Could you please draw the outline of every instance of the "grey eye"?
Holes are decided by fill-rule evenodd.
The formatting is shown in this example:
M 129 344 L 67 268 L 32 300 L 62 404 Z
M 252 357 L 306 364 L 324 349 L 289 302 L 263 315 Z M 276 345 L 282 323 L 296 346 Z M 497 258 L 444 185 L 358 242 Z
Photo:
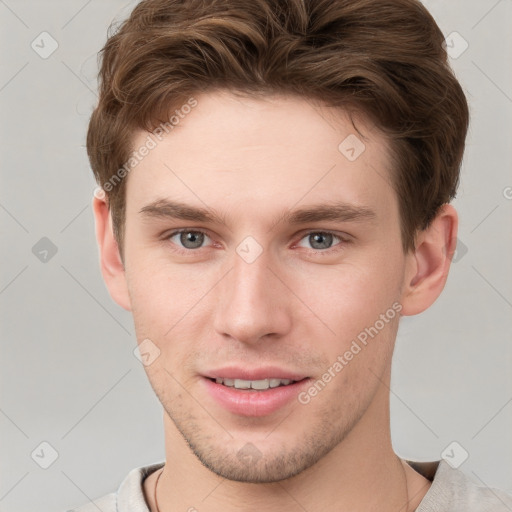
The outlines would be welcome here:
M 308 247 L 303 245 L 303 240 L 307 240 L 309 246 L 308 248 L 320 250 L 330 249 L 333 245 L 333 241 L 336 239 L 341 241 L 340 237 L 326 231 L 313 231 L 302 238 L 300 245 L 303 247 Z
M 334 237 L 331 233 L 323 232 L 317 232 L 315 233 L 310 233 L 307 237 L 310 244 L 313 249 L 327 249 L 331 247 L 333 242 Z
M 186 231 L 177 232 L 170 236 L 171 241 L 175 237 L 179 236 L 179 245 L 181 244 L 184 248 L 189 249 L 196 249 L 201 247 L 204 242 L 206 235 L 199 231 L 184 230 Z

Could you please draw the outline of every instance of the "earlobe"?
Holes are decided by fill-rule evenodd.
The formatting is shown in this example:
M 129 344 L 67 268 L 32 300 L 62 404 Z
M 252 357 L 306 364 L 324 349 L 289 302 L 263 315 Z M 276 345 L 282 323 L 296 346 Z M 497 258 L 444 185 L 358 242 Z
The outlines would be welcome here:
M 113 233 L 111 216 L 106 200 L 93 196 L 93 210 L 95 221 L 96 238 L 98 244 L 100 260 L 100 266 L 104 281 L 111 296 L 114 301 L 129 312 L 131 308 L 124 266 L 120 256 L 118 245 Z
M 406 266 L 402 296 L 402 315 L 406 316 L 418 314 L 430 307 L 440 295 L 446 283 L 451 262 L 456 249 L 458 222 L 457 212 L 451 205 L 445 204 L 427 229 L 419 233 L 416 244 L 416 249 L 408 253 L 406 257 Z

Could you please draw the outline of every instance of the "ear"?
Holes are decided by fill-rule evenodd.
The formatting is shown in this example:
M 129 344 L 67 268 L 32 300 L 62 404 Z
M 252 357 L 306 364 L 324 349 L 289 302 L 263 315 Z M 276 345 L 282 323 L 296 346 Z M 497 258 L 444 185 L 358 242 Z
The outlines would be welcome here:
M 105 194 L 95 194 L 93 198 L 93 210 L 95 221 L 96 236 L 99 249 L 101 271 L 106 285 L 113 300 L 123 308 L 130 311 L 131 307 L 124 266 L 120 256 L 118 245 L 113 233 L 112 221 L 109 208 L 107 204 Z
M 409 252 L 406 256 L 406 268 L 401 302 L 402 306 L 401 314 L 405 316 L 418 314 L 430 307 L 440 295 L 446 283 L 451 262 L 456 249 L 458 224 L 458 216 L 456 210 L 450 204 L 444 204 L 435 218 L 427 229 L 420 231 L 417 237 L 415 250 Z

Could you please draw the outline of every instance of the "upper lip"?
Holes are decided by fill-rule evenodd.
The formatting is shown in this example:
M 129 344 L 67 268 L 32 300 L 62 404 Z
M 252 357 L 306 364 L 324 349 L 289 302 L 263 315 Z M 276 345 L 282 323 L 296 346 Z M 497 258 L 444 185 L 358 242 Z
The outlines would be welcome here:
M 273 366 L 258 367 L 253 369 L 233 366 L 229 366 L 209 371 L 203 374 L 205 377 L 213 379 L 219 378 L 230 379 L 238 379 L 254 381 L 254 380 L 275 379 L 286 379 L 296 381 L 302 380 L 307 377 L 303 374 Z

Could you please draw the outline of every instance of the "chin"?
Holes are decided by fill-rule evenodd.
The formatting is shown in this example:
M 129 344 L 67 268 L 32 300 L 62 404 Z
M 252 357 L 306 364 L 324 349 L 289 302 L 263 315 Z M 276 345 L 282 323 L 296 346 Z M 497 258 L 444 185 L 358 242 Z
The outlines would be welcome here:
M 299 464 L 299 461 L 288 458 L 280 457 L 274 457 L 270 460 L 266 460 L 263 455 L 257 462 L 240 460 L 236 455 L 219 460 L 218 457 L 214 460 L 207 459 L 196 454 L 201 463 L 211 471 L 217 475 L 228 480 L 246 483 L 276 483 L 290 478 L 300 473 L 306 468 Z M 314 464 L 314 460 L 310 465 Z
M 265 440 L 245 443 L 240 449 L 240 442 L 236 442 L 237 448 L 229 444 L 218 445 L 212 444 L 212 440 L 198 439 L 191 441 L 186 439 L 189 446 L 202 465 L 220 477 L 233 481 L 248 483 L 275 483 L 294 477 L 315 464 L 330 451 L 339 442 L 338 436 L 312 437 L 305 436 L 297 439 L 295 446 L 283 447 Z M 289 445 L 291 440 L 287 439 Z

